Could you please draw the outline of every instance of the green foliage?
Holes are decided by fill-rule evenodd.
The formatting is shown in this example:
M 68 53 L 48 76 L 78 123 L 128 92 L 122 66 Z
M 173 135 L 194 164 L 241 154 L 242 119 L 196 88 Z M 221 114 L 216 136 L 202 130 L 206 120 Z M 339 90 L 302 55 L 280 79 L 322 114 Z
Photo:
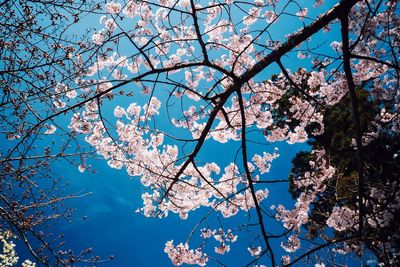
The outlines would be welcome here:
M 311 140 L 310 144 L 314 148 L 324 147 L 327 154 L 330 159 L 330 163 L 338 169 L 344 176 L 351 176 L 352 172 L 357 170 L 356 161 L 357 163 L 355 147 L 351 142 L 355 138 L 355 134 L 351 104 L 349 94 L 338 103 L 324 112 L 324 124 L 325 130 L 323 134 L 315 137 Z M 357 95 L 359 107 L 361 126 L 361 132 L 366 132 L 371 121 L 375 118 L 378 113 L 378 104 L 370 98 L 369 92 L 360 88 L 358 91 Z
M 314 238 L 326 228 L 325 222 L 333 207 L 338 204 L 357 209 L 358 182 L 357 161 L 357 155 L 354 142 L 355 134 L 350 97 L 346 96 L 340 102 L 324 111 L 324 133 L 311 139 L 309 144 L 313 150 L 323 148 L 325 149 L 328 164 L 336 168 L 335 177 L 328 182 L 325 192 L 319 195 L 312 208 L 307 228 L 309 237 Z M 374 119 L 378 114 L 380 109 L 386 105 L 373 99 L 367 90 L 359 88 L 357 93 L 362 133 L 374 131 L 380 133 L 369 144 L 363 147 L 363 154 L 365 182 L 364 196 L 367 200 L 366 209 L 367 215 L 376 212 L 372 207 L 376 205 L 376 201 L 370 197 L 370 188 L 376 188 L 386 194 L 387 202 L 381 205 L 381 209 L 387 209 L 387 205 L 392 201 L 398 188 L 392 188 L 392 183 L 400 178 L 400 155 L 398 156 L 400 149 L 400 136 L 383 123 L 373 123 Z M 290 181 L 289 190 L 294 198 L 298 197 L 302 191 L 294 187 L 293 181 L 302 176 L 305 172 L 312 171 L 309 162 L 314 158 L 310 152 L 303 152 L 298 153 L 292 161 L 293 165 L 289 177 Z M 373 228 L 366 225 L 365 236 L 384 242 L 388 242 L 393 231 L 400 226 L 396 220 L 388 226 Z M 343 236 L 351 233 L 341 232 L 336 235 Z M 393 218 L 400 217 L 397 211 Z

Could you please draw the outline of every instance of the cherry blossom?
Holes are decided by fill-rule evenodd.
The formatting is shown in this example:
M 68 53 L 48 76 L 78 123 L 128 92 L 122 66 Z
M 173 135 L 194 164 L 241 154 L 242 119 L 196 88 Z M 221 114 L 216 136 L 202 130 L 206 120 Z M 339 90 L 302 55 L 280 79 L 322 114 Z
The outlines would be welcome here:
M 334 245 L 336 253 L 355 253 L 361 255 L 368 250 L 387 264 L 390 256 L 382 256 L 395 242 L 386 236 L 400 209 L 399 183 L 388 171 L 369 161 L 372 148 L 381 141 L 400 134 L 399 74 L 398 51 L 400 33 L 397 2 L 392 0 L 378 1 L 347 0 L 330 2 L 321 0 L 300 2 L 272 0 L 239 1 L 229 0 L 222 1 L 162 0 L 158 1 L 110 0 L 89 9 L 74 7 L 91 14 L 99 24 L 80 41 L 64 40 L 63 34 L 54 37 L 46 28 L 40 45 L 21 51 L 20 46 L 43 29 L 37 28 L 28 34 L 19 26 L 13 38 L 28 37 L 17 42 L 5 36 L 0 41 L 5 52 L 0 55 L 5 67 L 1 72 L 4 89 L 2 131 L 11 147 L 0 159 L 15 176 L 11 185 L 30 181 L 24 172 L 33 169 L 21 162 L 27 158 L 46 158 L 67 157 L 72 142 L 78 144 L 78 151 L 86 144 L 90 158 L 103 159 L 109 166 L 140 182 L 143 188 L 142 205 L 136 211 L 147 217 L 179 216 L 182 220 L 193 217 L 194 211 L 208 211 L 195 228 L 186 242 L 175 245 L 172 240 L 166 243 L 164 251 L 174 265 L 193 264 L 204 266 L 214 260 L 214 256 L 230 254 L 243 228 L 257 237 L 241 250 L 259 266 L 266 258 L 271 266 L 278 266 L 271 240 L 276 238 L 279 252 L 286 253 L 280 260 L 282 264 L 295 264 L 309 254 L 300 254 L 308 237 L 315 239 L 308 244 L 318 252 Z M 299 170 L 290 173 L 289 179 L 273 179 L 274 164 L 285 158 L 287 150 L 275 148 L 283 144 L 293 147 L 307 147 Z M 56 139 L 61 136 L 63 150 L 52 152 L 47 146 L 40 156 L 36 144 L 36 134 Z M 76 152 L 71 162 L 81 173 L 92 169 L 84 152 Z M 278 194 L 277 188 L 290 188 L 294 202 L 272 203 Z M 380 145 L 394 166 L 399 153 L 397 145 L 389 144 Z M 27 7 L 22 9 L 28 20 L 15 25 L 33 25 L 39 21 Z M 234 216 L 248 218 L 247 224 L 224 227 L 232 222 Z M 200 234 L 202 244 L 195 250 L 188 245 L 197 242 L 192 236 L 197 230 Z M 351 163 L 343 167 L 337 155 L 350 158 Z M 66 115 L 68 124 L 59 123 L 58 117 Z M 352 196 L 342 193 L 345 186 L 352 190 Z M 52 28 L 60 22 L 51 14 Z M 276 234 L 270 222 L 282 228 Z M 366 243 L 376 236 L 381 239 L 373 244 Z M 33 262 L 25 261 L 22 266 L 34 266 Z M 68 17 L 68 9 L 58 15 Z M 6 254 L 14 249 L 10 242 Z M 316 266 L 325 266 L 318 258 Z M 15 254 L 8 258 L 15 264 Z M 267 206 L 274 205 L 271 211 L 265 211 Z M 11 7 L 7 0 L 1 6 Z M 285 25 L 291 17 L 293 25 Z M 80 16 L 70 15 L 78 22 Z M 40 46 L 51 47 L 47 52 Z M 322 240 L 326 247 L 317 243 Z
M 164 250 L 168 255 L 174 265 L 179 266 L 183 264 L 195 264 L 201 266 L 206 266 L 207 262 L 208 262 L 208 258 L 206 254 L 201 252 L 201 250 L 197 249 L 198 250 L 189 249 L 189 247 L 187 243 L 183 244 L 181 243 L 176 246 L 173 245 L 173 240 L 167 242 Z
M 257 247 L 248 247 L 248 250 L 251 255 L 252 256 L 256 256 L 260 255 L 261 251 L 261 247 L 259 246 Z
M 57 128 L 53 125 L 46 125 L 47 130 L 43 133 L 47 135 L 53 134 L 56 130 Z
M 357 216 L 356 212 L 352 210 L 347 207 L 334 207 L 334 208 L 330 216 L 327 221 L 327 225 L 333 228 L 338 231 L 342 231 L 356 227 L 356 220 Z

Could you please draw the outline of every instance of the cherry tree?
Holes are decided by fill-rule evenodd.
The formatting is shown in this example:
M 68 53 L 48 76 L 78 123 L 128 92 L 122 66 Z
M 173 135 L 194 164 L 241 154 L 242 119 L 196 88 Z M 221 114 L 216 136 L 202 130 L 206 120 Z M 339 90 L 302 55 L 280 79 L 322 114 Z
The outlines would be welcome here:
M 82 147 L 83 143 L 112 168 L 125 170 L 128 176 L 137 177 L 146 189 L 142 196 L 144 206 L 137 210 L 145 216 L 163 218 L 172 213 L 184 220 L 198 209 L 210 210 L 184 241 L 166 240 L 165 252 L 174 265 L 193 264 L 203 266 L 213 261 L 223 265 L 218 259 L 218 254 L 227 254 L 240 236 L 240 226 L 226 228 L 208 223 L 209 218 L 217 216 L 227 220 L 231 217 L 248 216 L 252 231 L 258 233 L 256 240 L 242 250 L 254 258 L 248 265 L 292 265 L 304 260 L 321 266 L 322 260 L 318 253 L 330 253 L 332 260 L 343 254 L 373 255 L 381 262 L 389 266 L 398 263 L 398 227 L 391 227 L 395 232 L 389 236 L 388 227 L 394 225 L 400 209 L 398 151 L 398 142 L 394 143 L 399 132 L 399 13 L 397 1 L 386 0 L 296 1 L 291 0 L 219 1 L 172 0 L 154 1 L 108 1 L 98 13 L 99 26 L 88 41 L 78 43 L 68 56 L 70 64 L 61 73 L 72 73 L 62 80 L 57 74 L 48 88 L 24 95 L 22 102 L 35 114 L 44 114 L 34 123 L 10 130 L 11 123 L 6 124 L 9 139 L 15 139 L 4 160 L 16 158 L 31 150 L 39 134 L 67 136 Z M 275 148 L 282 142 L 293 144 L 308 142 L 315 144 L 290 179 L 272 179 L 268 172 L 282 152 Z M 296 203 L 291 207 L 278 203 L 270 208 L 266 205 L 271 188 L 278 183 L 287 183 L 295 193 Z M 336 151 L 323 140 L 332 139 L 337 127 L 330 118 L 334 110 L 338 116 L 346 115 L 348 127 L 343 133 L 342 151 Z M 231 148 L 231 143 L 240 145 L 237 151 L 221 151 L 221 156 L 231 155 L 232 161 L 224 165 L 201 156 L 210 144 Z M 352 199 L 338 198 L 338 184 L 344 177 L 352 177 Z M 383 150 L 392 163 L 378 166 L 373 164 L 368 154 Z M 82 172 L 91 168 L 80 150 L 72 161 Z M 350 156 L 353 175 L 347 175 L 336 158 Z M 313 240 L 307 240 L 307 234 L 316 223 L 319 229 Z M 67 127 L 56 120 L 66 114 L 70 119 Z M 209 240 L 216 240 L 212 256 L 208 252 Z M 200 244 L 195 246 L 190 243 L 194 235 L 200 236 Z M 272 232 L 269 227 L 272 223 L 280 226 L 280 230 Z M 377 140 L 388 149 L 377 150 Z M 278 248 L 271 244 L 278 239 L 282 245 Z M 17 89 L 9 94 L 15 96 L 20 93 Z M 67 147 L 69 141 L 57 140 Z M 380 172 L 375 170 L 383 165 L 386 169 Z M 273 144 L 260 150 L 263 144 Z M 56 158 L 67 155 L 62 151 Z

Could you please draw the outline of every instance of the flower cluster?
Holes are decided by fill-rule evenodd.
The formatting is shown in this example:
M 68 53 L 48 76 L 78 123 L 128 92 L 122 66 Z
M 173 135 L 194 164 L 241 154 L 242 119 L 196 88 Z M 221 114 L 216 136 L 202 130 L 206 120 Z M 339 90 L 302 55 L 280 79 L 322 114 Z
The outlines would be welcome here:
M 333 228 L 338 231 L 342 231 L 346 230 L 351 229 L 357 226 L 356 224 L 357 222 L 357 212 L 354 211 L 347 207 L 334 207 L 332 212 L 326 223 L 327 223 L 327 225 Z
M 219 230 L 214 229 L 214 230 L 204 228 L 202 229 L 201 230 L 201 237 L 205 239 L 209 239 L 212 235 L 216 241 L 220 243 L 219 246 L 214 248 L 215 252 L 222 255 L 230 251 L 230 245 L 226 243 L 231 243 L 236 242 L 237 238 L 237 235 L 233 235 L 232 230 L 228 229 L 226 233 L 221 227 Z
M 2 247 L 2 251 L 0 255 L 0 260 L 1 266 L 12 266 L 16 265 L 19 259 L 19 258 L 16 253 L 15 249 L 15 245 L 13 241 L 11 240 L 12 236 L 12 234 L 8 231 L 4 231 L 6 232 L 0 232 L 0 239 Z
M 11 232 L 6 230 L 7 231 L 0 231 L 0 244 L 2 248 L 2 251 L 0 251 L 0 266 L 4 266 L 5 267 L 10 266 L 14 266 L 18 263 L 19 259 L 16 252 L 16 246 L 12 239 L 15 238 Z M 21 265 L 23 267 L 35 267 L 36 265 L 37 264 L 29 260 L 25 260 Z
M 329 165 L 325 159 L 326 155 L 324 150 L 315 150 L 310 153 L 314 156 L 315 160 L 309 162 L 309 166 L 313 169 L 309 172 L 305 172 L 303 176 L 295 178 L 293 182 L 294 186 L 300 189 L 306 189 L 297 199 L 294 210 L 286 210 L 283 205 L 279 205 L 276 210 L 277 211 L 276 218 L 283 222 L 284 227 L 289 230 L 294 230 L 295 232 L 289 239 L 287 243 L 282 243 L 281 245 L 287 252 L 293 252 L 300 248 L 300 242 L 298 235 L 300 232 L 300 227 L 308 223 L 310 207 L 311 203 L 315 201 L 318 194 L 322 193 L 326 190 L 325 182 L 332 178 L 336 169 Z
M 173 243 L 173 240 L 166 242 L 164 252 L 168 254 L 168 256 L 171 260 L 174 265 L 179 266 L 183 264 L 195 264 L 200 266 L 204 266 L 207 264 L 208 260 L 207 254 L 203 253 L 200 249 L 192 250 L 194 249 L 189 249 L 189 245 L 187 243 L 183 244 L 181 243 L 175 246 Z

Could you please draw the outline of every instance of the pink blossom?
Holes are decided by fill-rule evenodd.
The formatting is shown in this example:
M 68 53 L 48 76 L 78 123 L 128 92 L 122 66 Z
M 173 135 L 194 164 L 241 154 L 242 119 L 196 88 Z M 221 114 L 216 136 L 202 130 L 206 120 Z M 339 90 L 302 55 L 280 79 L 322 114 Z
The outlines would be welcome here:
M 96 44 L 99 45 L 103 44 L 103 43 L 105 39 L 105 35 L 101 32 L 95 32 L 92 37 L 92 41 Z
M 120 12 L 121 10 L 121 4 L 113 1 L 108 2 L 105 6 L 107 12 L 111 14 L 116 14 Z
M 181 243 L 177 245 L 178 246 L 173 245 L 173 240 L 166 242 L 164 252 L 167 253 L 172 262 L 175 266 L 179 266 L 183 264 L 196 264 L 201 266 L 205 266 L 208 261 L 208 258 L 206 254 L 202 252 L 201 251 L 200 249 L 192 250 L 194 249 L 189 249 L 189 245 L 187 243 L 183 244 Z
M 78 168 L 79 172 L 83 173 L 85 170 L 86 169 L 84 165 L 79 165 Z
M 356 227 L 357 218 L 356 212 L 352 210 L 347 207 L 334 207 L 332 212 L 326 223 L 327 223 L 327 225 L 333 228 L 338 231 L 342 231 L 350 229 L 354 227 Z
M 281 243 L 281 247 L 284 248 L 285 251 L 289 252 L 293 252 L 297 251 L 300 247 L 300 240 L 297 235 L 291 235 L 288 239 L 288 241 L 284 243 L 284 242 Z
M 111 19 L 107 19 L 104 24 L 105 29 L 106 29 L 110 32 L 116 31 L 115 30 L 117 27 L 117 25 L 115 21 L 113 20 L 115 19 L 109 18 Z
M 222 242 L 218 247 L 215 247 L 215 252 L 219 254 L 223 255 L 228 252 L 230 251 L 230 245 L 226 245 L 226 244 Z
M 125 6 L 123 10 L 123 14 L 127 16 L 128 17 L 134 17 L 136 14 L 137 9 L 137 5 L 135 0 L 129 0 Z
M 304 8 L 302 9 L 298 12 L 295 14 L 298 16 L 302 19 L 307 16 L 308 12 L 308 8 Z
M 252 256 L 259 256 L 261 252 L 261 247 L 259 246 L 257 247 L 249 247 L 247 248 L 249 252 L 251 255 Z
M 44 134 L 49 135 L 54 133 L 57 129 L 54 125 L 47 125 L 46 123 L 45 127 L 48 129 L 44 132 Z

